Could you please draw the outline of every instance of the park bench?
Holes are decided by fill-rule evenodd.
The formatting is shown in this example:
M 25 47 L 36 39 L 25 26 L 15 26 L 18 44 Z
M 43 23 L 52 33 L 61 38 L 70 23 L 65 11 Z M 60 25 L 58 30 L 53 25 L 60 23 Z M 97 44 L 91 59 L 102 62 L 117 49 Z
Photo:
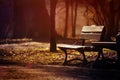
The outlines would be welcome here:
M 102 32 L 104 26 L 98 26 L 93 25 L 89 26 L 83 26 L 83 27 L 80 34 L 80 40 L 82 40 L 82 45 L 86 44 L 85 43 L 85 40 L 98 41 L 100 41 L 101 36 Z
M 117 60 L 119 63 L 120 65 L 120 34 L 117 34 L 116 37 L 116 41 L 108 42 L 106 41 L 102 42 L 104 41 L 100 42 L 94 42 L 90 43 L 94 46 L 94 48 L 98 50 L 99 52 L 98 56 L 96 60 L 97 60 L 101 57 L 99 56 L 102 55 L 102 58 L 105 59 L 102 51 L 103 48 L 107 48 L 113 50 L 115 50 L 117 53 Z
M 83 55 L 83 59 L 82 60 L 84 63 L 89 62 L 87 60 L 84 52 L 87 51 L 94 51 L 92 50 L 96 51 L 100 51 L 99 50 L 94 48 L 94 46 L 90 45 L 85 45 L 85 40 L 89 39 L 90 40 L 91 39 L 96 41 L 100 41 L 101 36 L 102 32 L 104 26 L 97 26 L 91 25 L 93 26 L 83 26 L 82 31 L 81 29 L 80 40 L 82 40 L 82 44 L 80 45 L 74 45 L 76 44 L 72 45 L 68 45 L 68 44 L 63 45 L 59 45 L 58 48 L 62 50 L 65 54 L 65 59 L 63 64 L 67 64 L 68 60 L 67 61 L 68 55 L 67 49 L 68 50 L 75 50 L 79 52 L 79 53 Z

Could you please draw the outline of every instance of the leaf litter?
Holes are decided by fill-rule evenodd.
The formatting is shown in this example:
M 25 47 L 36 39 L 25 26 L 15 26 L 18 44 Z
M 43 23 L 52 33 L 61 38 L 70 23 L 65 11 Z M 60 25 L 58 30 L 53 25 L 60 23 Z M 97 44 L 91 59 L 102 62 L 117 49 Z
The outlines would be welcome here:
M 49 64 L 63 64 L 65 57 L 65 56 L 64 52 L 57 48 L 57 52 L 50 52 L 49 47 L 49 43 L 32 42 L 31 42 L 23 42 L 25 43 L 20 43 L 8 44 L 4 44 L 0 45 L 0 58 L 2 58 L 2 59 L 18 63 L 28 64 L 26 63 L 35 64 L 46 64 L 44 65 Z M 78 52 L 73 50 L 69 50 L 67 51 L 69 54 L 68 59 L 71 59 L 76 57 L 78 58 L 82 58 L 82 55 L 78 53 L 80 52 Z M 85 52 L 86 57 L 88 60 L 89 61 L 94 61 L 96 58 L 98 54 L 96 53 L 98 52 Z M 108 49 L 104 50 L 105 51 L 109 51 L 109 53 L 107 53 L 104 55 L 109 57 L 112 56 L 115 58 L 116 58 L 116 55 L 114 51 L 111 53 L 110 54 L 110 50 L 106 50 Z

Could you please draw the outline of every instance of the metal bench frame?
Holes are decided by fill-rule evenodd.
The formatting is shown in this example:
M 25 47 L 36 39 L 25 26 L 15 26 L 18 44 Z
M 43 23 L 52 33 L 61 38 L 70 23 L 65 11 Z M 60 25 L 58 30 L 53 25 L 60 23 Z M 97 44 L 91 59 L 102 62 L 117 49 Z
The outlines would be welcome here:
M 68 60 L 67 59 L 68 53 L 67 52 L 68 48 L 70 50 L 75 50 L 79 52 L 79 53 L 83 55 L 83 60 L 82 58 L 83 63 L 87 63 L 88 61 L 87 60 L 84 52 L 87 51 L 98 51 L 99 56 L 96 58 L 98 59 L 101 54 L 103 58 L 103 55 L 101 53 L 101 49 L 97 48 L 93 47 L 95 46 L 90 46 L 84 45 L 86 39 L 93 39 L 93 36 L 88 38 L 89 33 L 91 36 L 93 34 L 94 36 L 94 33 L 98 35 L 98 39 L 100 40 L 101 35 L 103 28 L 103 26 L 100 26 L 98 27 L 102 30 L 95 31 L 94 28 L 99 26 L 89 26 L 90 27 L 93 29 L 88 28 L 90 29 L 88 31 L 87 28 L 88 26 L 83 26 L 81 33 L 82 34 L 80 39 L 82 40 L 82 45 L 80 46 L 73 44 L 75 45 L 69 45 L 65 44 L 67 45 L 58 46 L 58 48 L 62 50 L 65 54 L 65 59 L 63 64 L 67 64 Z

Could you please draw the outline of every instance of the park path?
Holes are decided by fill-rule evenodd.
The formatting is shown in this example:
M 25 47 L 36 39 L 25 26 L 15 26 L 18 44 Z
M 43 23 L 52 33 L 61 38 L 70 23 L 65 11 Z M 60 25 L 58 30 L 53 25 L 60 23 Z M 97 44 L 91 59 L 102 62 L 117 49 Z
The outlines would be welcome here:
M 79 67 L 70 66 L 56 65 L 34 65 L 28 64 L 23 66 L 11 65 L 0 65 L 0 80 L 9 80 L 7 79 L 14 80 L 18 79 L 23 80 L 23 79 L 26 80 L 120 80 L 120 71 L 116 70 L 112 70 L 98 69 L 94 69 Z

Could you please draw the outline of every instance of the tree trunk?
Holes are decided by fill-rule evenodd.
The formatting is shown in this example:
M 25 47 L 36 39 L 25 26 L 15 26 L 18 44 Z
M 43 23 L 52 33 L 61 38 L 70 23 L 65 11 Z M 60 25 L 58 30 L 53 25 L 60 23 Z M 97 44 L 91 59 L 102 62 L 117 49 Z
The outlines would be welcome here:
M 50 50 L 51 52 L 55 52 L 56 50 L 56 38 L 55 25 L 55 12 L 57 1 L 58 0 L 50 0 L 50 6 L 51 6 L 50 10 L 51 24 L 51 29 L 50 27 L 51 31 L 50 44 Z
M 75 5 L 74 17 L 73 15 L 74 19 L 73 17 L 73 26 L 72 33 L 72 37 L 75 37 L 76 27 L 77 14 L 78 2 L 77 0 L 76 0 Z
M 2 39 L 3 37 L 3 39 L 7 38 L 11 38 L 12 36 L 12 31 L 13 17 L 13 0 L 0 0 L 0 39 Z
M 64 33 L 64 37 L 65 37 L 69 36 L 67 35 L 68 29 L 68 21 L 69 9 L 69 2 L 70 1 L 66 0 L 65 4 L 66 2 L 66 13 L 65 26 Z
M 23 38 L 25 34 L 25 30 L 26 32 L 24 23 L 23 10 L 24 8 L 22 0 L 18 1 L 20 0 L 14 0 L 14 36 L 12 37 L 17 38 Z
M 75 32 L 74 23 L 74 1 L 72 0 L 70 1 L 71 7 L 71 19 L 72 31 L 72 37 L 74 37 L 74 30 Z

